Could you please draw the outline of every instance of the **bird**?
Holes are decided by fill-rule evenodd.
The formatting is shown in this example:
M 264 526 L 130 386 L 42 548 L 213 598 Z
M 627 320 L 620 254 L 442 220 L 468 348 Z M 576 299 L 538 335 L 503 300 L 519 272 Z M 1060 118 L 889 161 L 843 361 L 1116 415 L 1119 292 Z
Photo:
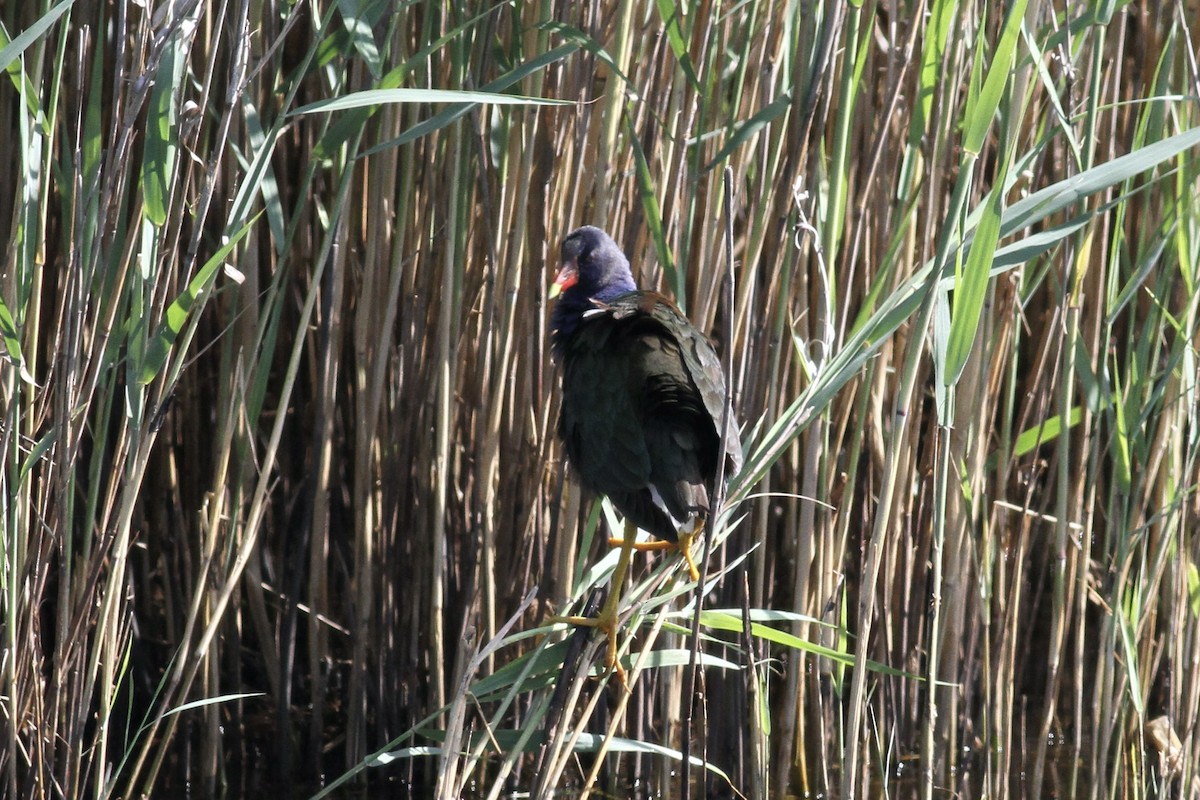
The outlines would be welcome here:
M 562 398 L 557 431 L 574 475 L 587 490 L 607 496 L 625 521 L 620 554 L 606 601 L 597 617 L 559 617 L 561 621 L 598 628 L 608 635 L 607 667 L 625 681 L 616 645 L 620 593 L 633 551 L 678 547 L 693 582 L 700 576 L 691 552 L 693 540 L 702 532 L 714 494 L 720 448 L 724 439 L 727 477 L 737 473 L 743 458 L 734 414 L 724 415 L 726 383 L 721 363 L 711 343 L 666 296 L 637 289 L 626 254 L 604 230 L 590 225 L 572 230 L 560 244 L 560 267 L 548 294 L 554 302 L 550 327 L 551 354 L 560 369 Z M 661 541 L 635 544 L 639 527 Z

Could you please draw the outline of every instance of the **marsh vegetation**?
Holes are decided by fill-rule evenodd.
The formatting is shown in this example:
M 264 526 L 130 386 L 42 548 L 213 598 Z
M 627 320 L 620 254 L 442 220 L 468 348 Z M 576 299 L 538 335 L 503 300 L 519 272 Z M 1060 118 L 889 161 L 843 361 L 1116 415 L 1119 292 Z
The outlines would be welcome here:
M 446 797 L 582 791 L 592 776 L 611 793 L 653 796 L 1196 797 L 1200 794 L 1200 389 L 1200 84 L 1197 1 L 1094 2 L 866 0 L 862 2 L 161 2 L 43 1 L 0 5 L 1 238 L 6 244 L 0 276 L 0 516 L 0 792 L 17 799 L 291 790 L 359 779 Z M 641 286 L 662 288 L 727 355 L 746 459 L 709 543 L 696 687 L 688 681 L 696 597 L 673 557 L 639 558 L 625 604 L 629 694 L 598 673 L 598 640 L 570 653 L 569 630 L 543 621 L 602 586 L 617 556 L 602 541 L 620 522 L 569 480 L 554 433 L 559 399 L 547 338 L 547 293 L 561 235 L 584 222 L 604 226 L 629 255 Z M 733 303 L 722 301 L 726 220 L 733 226 Z

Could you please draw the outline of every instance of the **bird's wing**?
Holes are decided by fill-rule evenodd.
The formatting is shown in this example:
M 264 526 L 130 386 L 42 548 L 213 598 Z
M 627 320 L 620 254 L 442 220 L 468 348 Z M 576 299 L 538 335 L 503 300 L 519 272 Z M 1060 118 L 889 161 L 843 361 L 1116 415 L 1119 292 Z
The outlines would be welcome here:
M 560 418 L 560 433 L 571 461 L 585 483 L 610 497 L 621 511 L 660 537 L 671 538 L 679 524 L 698 510 L 708 508 L 705 474 L 715 471 L 717 435 L 723 410 L 725 384 L 720 362 L 710 343 L 664 296 L 639 291 L 604 302 L 594 301 L 570 339 L 569 356 L 563 360 L 563 412 Z M 735 420 L 730 419 L 725 436 L 730 475 L 741 466 L 741 449 Z
M 710 341 L 684 317 L 678 308 L 664 298 L 657 298 L 652 314 L 665 328 L 674 332 L 681 349 L 683 364 L 698 392 L 708 415 L 713 421 L 714 431 L 719 428 L 724 412 L 726 385 L 722 364 Z M 727 424 L 725 434 L 727 458 L 731 467 L 729 478 L 740 469 L 742 462 L 742 452 L 736 419 L 732 413 Z

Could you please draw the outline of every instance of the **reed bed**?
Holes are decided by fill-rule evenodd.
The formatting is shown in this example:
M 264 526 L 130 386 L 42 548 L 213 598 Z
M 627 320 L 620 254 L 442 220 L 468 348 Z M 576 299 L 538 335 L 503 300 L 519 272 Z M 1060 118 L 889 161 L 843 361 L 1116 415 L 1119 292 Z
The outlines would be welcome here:
M 517 2 L 42 2 L 0 5 L 0 123 L 10 155 L 0 160 L 1 333 L 0 786 L 17 798 L 323 792 L 364 783 L 414 797 L 613 796 L 1200 797 L 1200 367 L 1200 57 L 1196 0 L 1125 2 Z M 562 235 L 584 222 L 605 226 L 629 254 L 641 285 L 669 292 L 726 355 L 747 458 L 709 540 L 703 591 L 694 593 L 672 557 L 641 562 L 624 604 L 629 693 L 601 674 L 599 644 L 544 618 L 590 597 L 616 561 L 602 541 L 620 522 L 569 480 L 555 436 L 557 378 L 547 350 L 547 290 Z

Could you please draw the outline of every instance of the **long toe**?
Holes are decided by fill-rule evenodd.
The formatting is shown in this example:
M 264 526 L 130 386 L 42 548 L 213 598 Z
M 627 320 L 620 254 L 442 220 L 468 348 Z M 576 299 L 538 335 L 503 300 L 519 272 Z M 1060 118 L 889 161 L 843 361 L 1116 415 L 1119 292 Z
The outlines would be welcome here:
M 551 616 L 546 620 L 551 623 L 563 623 L 576 626 L 594 628 L 603 633 L 607 639 L 606 657 L 605 662 L 606 672 L 615 672 L 622 686 L 628 689 L 626 673 L 618 658 L 618 647 L 619 617 L 617 603 L 607 602 L 596 617 L 570 616 Z
M 654 541 L 636 542 L 632 545 L 632 550 L 639 552 L 655 552 L 675 548 L 677 543 L 664 540 L 652 540 Z M 612 546 L 622 546 L 622 540 L 613 538 L 609 540 Z
M 615 673 L 622 686 L 628 689 L 627 676 L 618 656 L 618 642 L 617 638 L 619 622 L 615 615 L 610 620 L 597 620 L 597 628 L 607 634 L 608 642 L 606 661 L 606 671 Z

